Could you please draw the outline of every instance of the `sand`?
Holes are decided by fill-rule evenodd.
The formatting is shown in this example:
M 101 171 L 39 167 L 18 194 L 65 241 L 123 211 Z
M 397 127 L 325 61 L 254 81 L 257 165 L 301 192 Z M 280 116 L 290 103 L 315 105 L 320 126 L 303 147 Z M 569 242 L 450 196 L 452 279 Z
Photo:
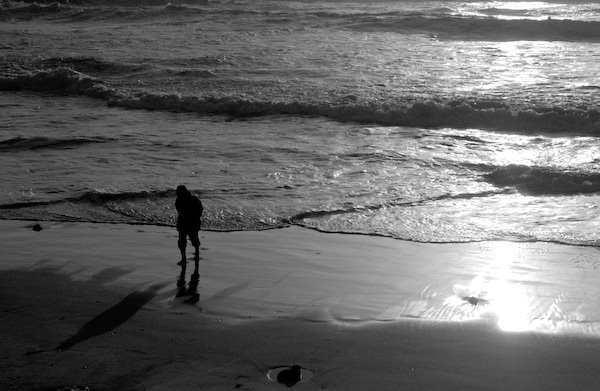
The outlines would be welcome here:
M 302 379 L 291 388 L 306 390 L 600 390 L 599 288 L 600 254 L 596 248 L 537 243 L 492 242 L 459 244 L 425 244 L 359 235 L 325 234 L 297 227 L 259 232 L 201 232 L 199 302 L 190 305 L 174 299 L 179 272 L 175 230 L 167 227 L 51 222 L 41 222 L 43 230 L 35 233 L 27 221 L 1 221 L 2 253 L 0 260 L 0 390 L 51 390 L 74 385 L 96 390 L 273 390 L 289 388 L 276 380 L 277 372 L 295 364 L 302 367 Z M 193 264 L 188 266 L 188 280 Z

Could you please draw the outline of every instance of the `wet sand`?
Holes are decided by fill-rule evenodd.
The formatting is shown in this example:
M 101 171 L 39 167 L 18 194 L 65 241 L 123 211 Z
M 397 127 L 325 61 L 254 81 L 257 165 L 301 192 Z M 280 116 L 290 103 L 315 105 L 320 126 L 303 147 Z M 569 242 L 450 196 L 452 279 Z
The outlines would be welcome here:
M 286 385 L 278 383 L 276 373 L 293 365 L 301 366 L 302 380 L 291 387 L 308 390 L 599 390 L 600 340 L 597 336 L 599 255 L 595 248 L 536 243 L 421 244 L 368 236 L 320 233 L 296 227 L 262 232 L 203 232 L 197 304 L 190 304 L 174 299 L 179 272 L 175 230 L 168 227 L 42 222 L 43 231 L 33 232 L 30 222 L 0 221 L 3 241 L 0 265 L 0 389 L 51 390 L 78 384 L 94 390 L 253 390 L 288 389 Z M 194 265 L 188 265 L 187 282 Z

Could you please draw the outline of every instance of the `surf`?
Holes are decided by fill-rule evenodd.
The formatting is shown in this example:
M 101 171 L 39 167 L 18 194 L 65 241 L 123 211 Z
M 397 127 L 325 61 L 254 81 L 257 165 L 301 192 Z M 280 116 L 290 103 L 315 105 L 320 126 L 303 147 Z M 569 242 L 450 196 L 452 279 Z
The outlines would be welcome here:
M 31 91 L 81 95 L 104 100 L 110 106 L 139 110 L 197 113 L 211 115 L 223 115 L 237 118 L 276 115 L 318 116 L 345 122 L 369 123 L 382 125 L 433 128 L 451 127 L 464 129 L 475 128 L 490 130 L 520 132 L 531 135 L 536 132 L 553 133 L 600 135 L 600 112 L 595 108 L 528 107 L 490 100 L 444 99 L 417 101 L 409 99 L 392 102 L 379 102 L 363 101 L 353 97 L 346 102 L 339 102 L 290 100 L 268 101 L 235 96 L 188 96 L 177 94 L 161 94 L 115 89 L 101 79 L 84 74 L 67 67 L 62 67 L 15 76 L 0 78 L 0 91 Z
M 519 19 L 503 19 L 491 17 L 475 17 L 453 16 L 434 17 L 420 16 L 399 16 L 382 20 L 376 16 L 371 16 L 353 20 L 346 27 L 354 30 L 374 32 L 392 32 L 402 34 L 413 34 L 417 33 L 431 35 L 440 39 L 457 40 L 520 41 L 518 40 L 539 41 L 600 42 L 600 22 L 558 19 L 549 18 L 545 20 Z

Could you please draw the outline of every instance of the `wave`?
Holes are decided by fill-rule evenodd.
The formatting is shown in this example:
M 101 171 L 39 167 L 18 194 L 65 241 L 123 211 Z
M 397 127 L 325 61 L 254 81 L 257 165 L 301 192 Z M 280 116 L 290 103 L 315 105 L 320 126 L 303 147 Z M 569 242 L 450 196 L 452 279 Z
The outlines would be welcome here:
M 111 106 L 132 109 L 177 112 L 187 112 L 214 115 L 226 115 L 235 118 L 270 115 L 295 115 L 320 116 L 344 122 L 370 123 L 382 125 L 433 128 L 451 127 L 458 128 L 473 128 L 530 133 L 534 132 L 600 135 L 600 113 L 597 109 L 580 107 L 566 109 L 555 107 L 512 107 L 508 104 L 487 100 L 415 101 L 411 100 L 382 103 L 378 102 L 356 102 L 356 98 L 346 99 L 344 103 L 303 101 L 299 100 L 281 101 L 255 100 L 237 96 L 213 97 L 184 96 L 172 94 L 166 95 L 137 92 L 122 93 L 108 86 L 102 80 L 71 69 L 59 68 L 0 78 L 0 91 L 19 91 L 24 90 L 65 94 L 77 94 L 104 100 Z
M 101 223 L 112 223 L 141 224 L 175 226 L 174 204 L 176 196 L 175 189 L 121 192 L 114 193 L 96 190 L 88 191 L 81 194 L 53 199 L 19 202 L 0 204 L 0 219 L 11 219 L 69 221 Z M 224 210 L 211 208 L 203 214 L 203 229 L 223 231 L 244 230 L 257 230 L 281 227 L 282 223 L 276 218 L 270 218 L 258 212 L 251 212 L 242 214 L 230 208 Z M 198 190 L 190 189 L 192 193 L 200 194 Z
M 0 204 L 0 218 L 11 219 L 43 219 L 65 221 L 79 221 L 103 223 L 120 223 L 162 225 L 173 226 L 175 222 L 173 205 L 176 195 L 173 189 L 165 190 L 108 193 L 100 191 L 89 191 L 79 195 L 50 200 L 19 202 Z M 368 206 L 356 206 L 335 210 L 316 210 L 299 212 L 291 216 L 273 214 L 272 211 L 241 209 L 214 205 L 207 209 L 203 216 L 203 229 L 222 231 L 251 230 L 263 230 L 295 225 L 316 229 L 323 229 L 320 223 L 341 214 L 362 214 L 389 208 L 409 208 L 431 203 L 451 200 L 490 197 L 501 194 L 513 193 L 513 190 L 501 189 L 496 191 L 462 194 L 444 194 L 426 199 L 409 201 L 405 199 L 398 199 Z M 206 202 L 211 203 L 209 197 Z
M 115 97 L 115 92 L 104 85 L 101 80 L 95 78 L 68 68 L 62 68 L 32 72 L 15 76 L 0 77 L 0 90 L 5 91 L 18 91 L 25 90 L 39 92 L 54 92 L 66 94 L 75 94 L 104 99 L 109 99 Z
M 113 139 L 101 137 L 91 137 L 69 138 L 63 139 L 59 138 L 37 137 L 17 137 L 4 140 L 0 140 L 0 152 L 21 151 L 43 149 L 66 149 L 78 147 L 78 146 L 93 143 L 102 143 L 114 140 Z
M 176 193 L 174 189 L 169 189 L 165 190 L 141 191 L 110 193 L 98 191 L 89 191 L 74 199 L 77 201 L 85 201 L 100 204 L 112 201 L 126 201 L 142 199 L 146 200 L 153 199 L 157 199 L 175 197 Z M 189 190 L 193 193 L 194 193 L 194 190 Z
M 142 191 L 109 193 L 101 191 L 88 191 L 79 195 L 55 199 L 37 201 L 15 202 L 0 205 L 0 218 L 17 219 L 34 219 L 39 220 L 41 215 L 48 220 L 108 223 L 146 224 L 159 225 L 174 225 L 174 219 L 172 210 L 168 205 L 173 204 L 175 197 L 175 189 L 156 191 Z
M 42 18 L 61 21 L 73 21 L 80 22 L 90 20 L 122 19 L 126 20 L 157 17 L 167 17 L 171 15 L 190 14 L 202 14 L 203 10 L 197 6 L 209 4 L 208 0 L 171 1 L 167 0 L 36 0 L 26 0 L 17 2 L 4 1 L 0 7 L 0 20 L 31 20 L 37 18 Z
M 521 17 L 525 17 L 532 16 L 532 12 L 526 9 L 522 10 L 522 9 L 499 8 L 495 7 L 490 7 L 488 8 L 481 9 L 477 12 L 487 15 L 494 16 L 506 16 Z
M 108 6 L 129 7 L 152 6 L 184 5 L 204 5 L 209 4 L 209 0 L 16 0 L 13 4 L 9 1 L 4 2 L 12 7 L 16 7 L 15 3 L 33 4 L 42 5 L 50 5 L 55 4 L 77 6 Z
M 504 194 L 511 194 L 515 191 L 508 189 L 486 191 L 475 193 L 443 194 L 434 197 L 416 200 L 407 200 L 403 199 L 391 200 L 381 204 L 362 206 L 354 206 L 342 209 L 322 210 L 316 210 L 301 212 L 290 217 L 286 222 L 292 224 L 303 225 L 304 220 L 317 219 L 343 214 L 363 213 L 366 211 L 375 211 L 392 207 L 409 207 L 418 206 L 430 203 L 451 200 L 464 200 L 489 197 Z
M 562 195 L 585 194 L 600 193 L 600 174 L 580 172 L 571 172 L 551 168 L 539 167 L 532 167 L 524 165 L 507 165 L 509 166 L 499 167 L 487 174 L 483 176 L 484 180 L 497 186 L 514 188 L 522 193 L 530 195 Z
M 239 17 L 245 15 L 250 18 L 259 18 L 268 23 L 277 23 L 303 20 L 307 18 L 317 18 L 320 25 L 323 20 L 334 23 L 341 28 L 373 32 L 394 32 L 404 34 L 422 34 L 434 36 L 441 39 L 482 40 L 500 41 L 521 40 L 600 42 L 600 22 L 593 20 L 576 20 L 560 18 L 552 19 L 553 15 L 547 12 L 537 15 L 535 10 L 516 10 L 490 7 L 478 10 L 483 16 L 463 15 L 450 8 L 439 8 L 408 13 L 404 11 L 355 13 L 327 11 L 285 10 L 262 10 L 251 7 L 219 6 L 204 7 L 211 4 L 208 0 L 193 0 L 179 1 L 155 0 L 27 0 L 24 7 L 9 2 L 2 3 L 14 5 L 0 7 L 0 20 L 22 19 L 27 20 L 39 17 L 53 18 L 62 21 L 110 20 L 121 19 L 165 18 L 196 15 L 219 15 L 223 17 Z M 599 12 L 595 7 L 587 13 Z
M 175 189 L 167 189 L 169 190 L 146 191 L 121 192 L 115 193 L 111 193 L 100 191 L 87 191 L 80 195 L 76 196 L 53 200 L 41 201 L 35 201 L 19 202 L 0 205 L 0 209 L 16 209 L 37 206 L 44 206 L 62 203 L 71 203 L 84 202 L 93 204 L 102 205 L 108 202 L 124 201 L 147 200 L 167 198 L 174 198 L 176 194 Z M 191 190 L 193 194 L 195 191 Z
M 46 4 L 41 4 L 36 2 L 36 3 L 20 6 L 10 5 L 12 6 L 5 6 L 0 7 L 0 20 L 11 20 L 15 19 L 22 20 L 30 20 L 37 17 L 59 14 L 65 11 L 74 9 L 66 4 L 62 4 L 57 2 L 53 2 Z
M 427 210 L 454 210 L 456 201 L 483 198 L 484 205 L 489 197 L 492 203 L 497 202 L 496 196 L 516 194 L 515 189 L 503 188 L 495 190 L 472 193 L 446 194 L 417 200 L 398 199 L 365 206 L 351 206 L 327 210 L 296 210 L 292 216 L 287 215 L 289 208 L 278 211 L 237 206 L 209 196 L 203 199 L 207 207 L 202 219 L 202 229 L 218 231 L 251 231 L 278 228 L 294 225 L 326 232 L 358 233 L 425 242 L 460 242 L 476 240 L 543 240 L 574 244 L 591 244 L 580 239 L 565 237 L 537 237 L 516 232 L 507 232 L 474 228 L 467 222 L 463 226 L 471 233 L 460 233 L 455 230 L 463 225 L 460 221 L 452 221 L 449 227 L 446 219 L 427 221 Z M 176 214 L 173 207 L 176 195 L 174 189 L 163 190 L 108 193 L 100 191 L 91 191 L 72 197 L 65 197 L 58 200 L 19 202 L 0 205 L 0 219 L 71 221 L 103 223 L 145 224 L 167 226 L 174 226 Z M 411 216 L 409 221 L 396 229 L 393 224 L 388 227 L 388 223 L 398 220 L 386 220 L 385 228 L 378 223 L 378 218 L 383 215 Z
M 398 126 L 408 126 L 428 128 L 452 127 L 459 128 L 477 128 L 494 130 L 530 132 L 534 130 L 553 133 L 560 132 L 573 134 L 578 133 L 600 135 L 600 113 L 595 109 L 527 108 L 513 110 L 507 105 L 496 105 L 483 101 L 413 102 L 398 102 L 397 105 L 385 104 L 376 105 L 369 102 L 362 104 L 347 104 L 315 103 L 296 101 L 290 102 L 255 101 L 234 97 L 184 97 L 177 95 L 163 95 L 146 94 L 131 98 L 110 101 L 111 105 L 127 108 L 227 115 L 238 117 L 269 115 L 297 115 L 320 116 L 342 121 Z
M 600 22 L 556 19 L 537 20 L 527 19 L 501 19 L 490 17 L 469 17 L 455 16 L 429 17 L 424 15 L 412 16 L 397 16 L 382 19 L 378 16 L 365 16 L 354 20 L 345 27 L 355 30 L 366 31 L 380 31 L 415 34 L 415 32 L 434 36 L 444 39 L 483 40 L 498 41 L 521 40 L 533 41 L 537 40 L 550 41 L 567 41 L 600 42 Z
M 42 69 L 47 69 L 52 70 L 56 69 L 67 68 L 85 74 L 101 74 L 116 75 L 129 74 L 143 71 L 148 69 L 148 67 L 143 65 L 132 65 L 124 63 L 118 63 L 106 61 L 96 57 L 52 57 L 33 62 L 32 66 Z

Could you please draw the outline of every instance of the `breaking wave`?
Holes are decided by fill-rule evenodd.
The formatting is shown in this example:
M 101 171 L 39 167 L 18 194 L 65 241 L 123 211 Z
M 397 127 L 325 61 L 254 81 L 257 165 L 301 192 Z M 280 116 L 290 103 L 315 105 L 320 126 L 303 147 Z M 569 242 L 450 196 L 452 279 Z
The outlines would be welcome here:
M 175 214 L 174 205 L 176 194 L 174 189 L 161 190 L 121 192 L 112 193 L 101 191 L 88 191 L 78 195 L 56 199 L 19 202 L 0 204 L 0 219 L 20 219 L 69 221 L 103 223 L 118 223 L 175 226 Z M 222 231 L 271 229 L 287 225 L 281 217 L 269 215 L 262 211 L 256 210 L 246 210 L 242 211 L 232 206 L 226 207 L 213 206 L 204 211 L 202 222 L 203 229 Z M 200 194 L 199 191 L 191 189 L 192 193 Z
M 594 109 L 528 108 L 515 110 L 506 105 L 491 105 L 487 102 L 469 101 L 465 100 L 441 102 L 399 102 L 395 105 L 391 104 L 344 104 L 338 105 L 323 102 L 319 104 L 298 101 L 290 102 L 255 101 L 233 97 L 216 98 L 212 97 L 205 98 L 170 95 L 163 96 L 147 94 L 132 98 L 128 98 L 111 101 L 110 105 L 133 109 L 160 110 L 182 112 L 193 112 L 236 116 L 287 115 L 299 115 L 320 116 L 337 120 L 396 126 L 408 126 L 430 128 L 450 127 L 461 128 L 479 128 L 492 130 L 557 132 L 593 134 L 600 135 L 600 113 Z
M 175 200 L 175 190 L 164 190 L 162 191 L 142 191 L 111 193 L 100 191 L 87 191 L 80 195 L 55 199 L 9 203 L 0 205 L 1 217 L 9 219 L 38 219 L 42 216 L 49 220 L 93 222 L 104 223 L 148 224 L 157 225 L 174 225 L 174 217 L 170 206 Z
M 164 198 L 175 197 L 175 190 L 168 189 L 170 190 L 152 191 L 122 192 L 116 193 L 110 193 L 99 191 L 89 191 L 82 194 L 82 195 L 55 200 L 20 202 L 0 205 L 0 209 L 14 209 L 56 204 L 61 203 L 83 202 L 101 205 L 113 201 L 123 201 L 159 199 Z
M 369 15 L 353 21 L 346 26 L 352 29 L 363 31 L 382 31 L 413 34 L 418 32 L 448 39 L 483 40 L 501 41 L 520 40 L 567 41 L 600 42 L 600 22 L 590 21 L 555 19 L 538 20 L 526 19 L 501 19 L 489 17 L 478 17 L 446 16 L 434 18 L 421 16 L 389 16 L 383 19 L 376 15 Z
M 525 194 L 534 195 L 566 195 L 600 193 L 600 174 L 580 172 L 572 172 L 543 167 L 532 167 L 524 165 L 507 165 L 509 166 L 499 167 L 489 173 L 484 175 L 485 180 L 497 186 L 504 187 L 512 187 Z
M 340 121 L 396 126 L 409 126 L 427 128 L 453 127 L 458 128 L 478 128 L 491 130 L 514 131 L 527 133 L 536 132 L 600 135 L 600 113 L 597 109 L 545 107 L 512 107 L 506 103 L 478 100 L 427 101 L 359 102 L 349 98 L 346 103 L 304 101 L 300 100 L 280 101 L 254 100 L 236 96 L 215 97 L 211 96 L 204 97 L 145 93 L 122 93 L 107 85 L 100 79 L 66 67 L 56 69 L 39 71 L 17 76 L 0 78 L 0 90 L 7 91 L 27 90 L 31 91 L 81 95 L 106 100 L 109 105 L 122 108 L 177 112 L 183 112 L 240 117 L 274 115 L 320 116 Z M 92 62 L 94 68 L 102 63 Z
M 115 96 L 114 91 L 105 86 L 102 81 L 98 79 L 66 67 L 62 67 L 55 69 L 38 71 L 16 76 L 0 77 L 0 90 L 5 91 L 18 91 L 25 90 L 39 92 L 53 92 L 65 94 L 74 94 L 103 99 L 109 99 Z
M 485 191 L 477 193 L 444 194 L 434 197 L 410 201 L 406 200 L 391 200 L 385 203 L 367 206 L 355 206 L 342 209 L 324 210 L 313 210 L 299 213 L 290 217 L 287 221 L 293 224 L 304 225 L 303 220 L 313 219 L 317 219 L 337 215 L 359 213 L 367 211 L 376 211 L 382 209 L 394 207 L 410 207 L 417 206 L 440 201 L 453 200 L 464 200 L 489 197 L 504 194 L 510 194 L 514 192 L 508 188 L 494 191 Z
M 0 205 L 0 218 L 39 219 L 42 215 L 52 220 L 82 221 L 91 222 L 166 225 L 174 225 L 174 210 L 175 190 L 165 190 L 121 192 L 113 193 L 98 191 L 88 191 L 78 195 L 56 199 L 8 203 Z M 513 190 L 501 189 L 494 191 L 487 191 L 479 193 L 455 194 L 445 194 L 434 197 L 410 201 L 400 199 L 392 200 L 379 204 L 346 207 L 342 209 L 320 210 L 309 210 L 296 213 L 291 216 L 267 211 L 240 209 L 232 205 L 225 207 L 218 207 L 213 200 L 205 199 L 206 203 L 211 203 L 212 208 L 207 208 L 203 216 L 203 228 L 211 230 L 254 230 L 278 228 L 283 226 L 296 225 L 312 228 L 319 227 L 318 221 L 338 215 L 362 214 L 368 211 L 373 212 L 388 208 L 409 208 L 449 200 L 456 200 L 491 197 L 503 194 L 511 194 Z M 200 192 L 192 190 L 192 194 Z
M 427 242 L 459 242 L 485 239 L 489 240 L 508 237 L 512 240 L 540 240 L 538 236 L 515 233 L 484 231 L 474 228 L 469 223 L 451 222 L 436 218 L 432 219 L 423 214 L 432 208 L 443 211 L 451 204 L 465 200 L 479 199 L 483 203 L 514 194 L 516 189 L 504 188 L 495 190 L 472 193 L 444 194 L 412 201 L 400 198 L 370 205 L 347 205 L 337 209 L 296 210 L 291 216 L 289 208 L 271 209 L 250 208 L 205 194 L 202 199 L 206 206 L 202 219 L 202 229 L 216 231 L 238 231 L 271 229 L 295 225 L 326 232 L 356 233 Z M 0 219 L 43 220 L 174 226 L 176 213 L 174 209 L 175 190 L 163 190 L 108 193 L 101 191 L 88 191 L 76 196 L 52 200 L 8 203 L 0 205 Z M 377 219 L 389 213 L 407 219 L 407 224 L 380 226 Z M 567 243 L 589 243 L 575 238 L 561 237 L 557 241 Z M 418 228 L 434 222 L 434 231 Z M 572 180 L 563 179 L 555 186 L 563 186 Z M 455 233 L 457 225 L 468 232 Z M 543 240 L 557 240 L 553 238 L 543 237 Z M 513 168 L 516 173 L 520 170 Z

